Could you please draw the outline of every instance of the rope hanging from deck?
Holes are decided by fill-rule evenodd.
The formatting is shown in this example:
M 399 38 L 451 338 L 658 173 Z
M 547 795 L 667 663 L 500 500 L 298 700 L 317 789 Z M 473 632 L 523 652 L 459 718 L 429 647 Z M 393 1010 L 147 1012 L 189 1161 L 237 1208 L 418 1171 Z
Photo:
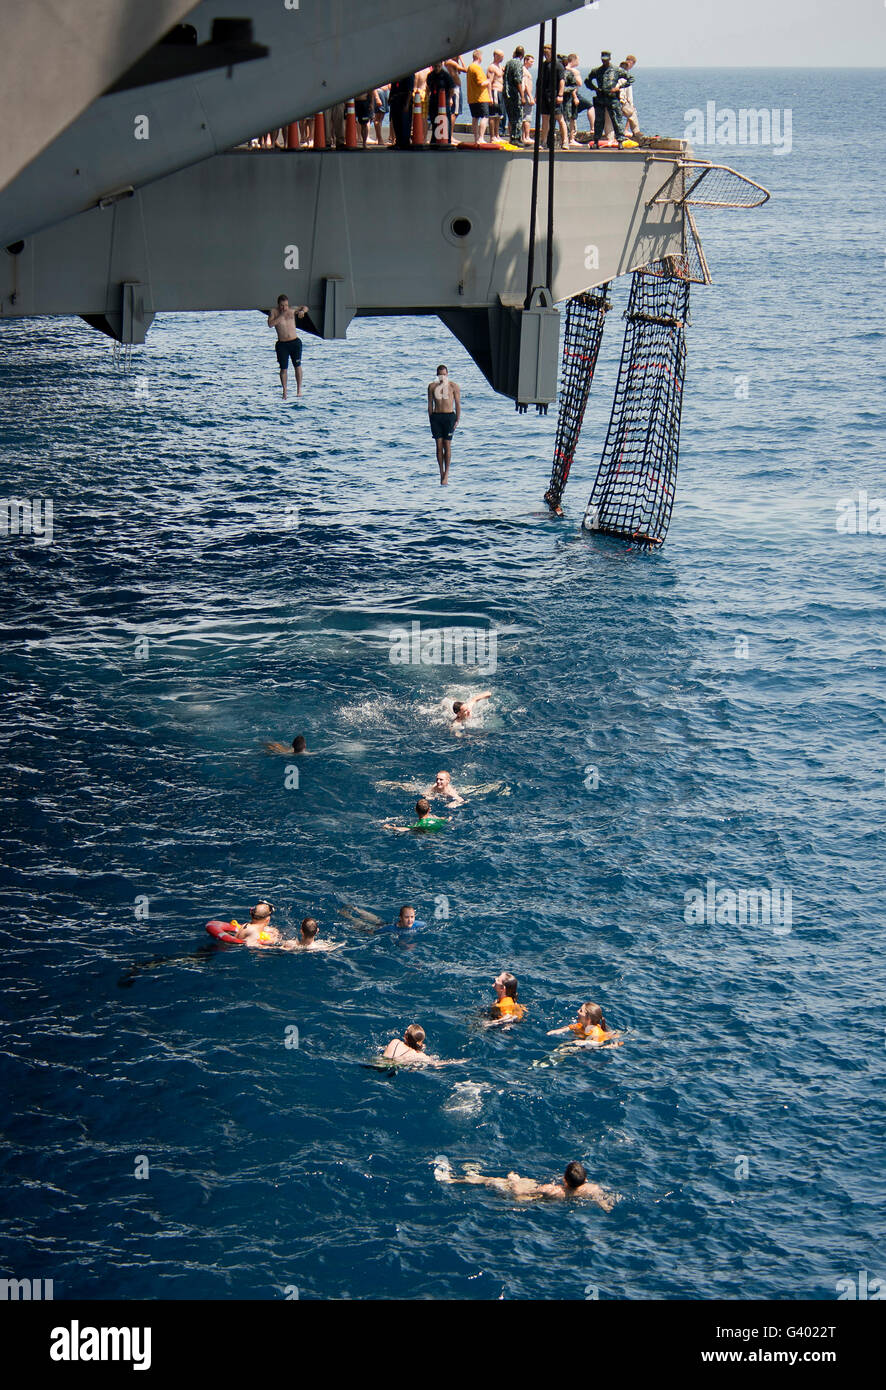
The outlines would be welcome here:
M 672 260 L 651 270 L 634 272 L 626 320 L 626 329 L 611 417 L 601 460 L 583 523 L 584 528 L 626 538 L 646 547 L 661 545 L 668 530 L 675 494 L 686 348 L 684 330 L 689 314 L 689 284 Z
M 553 510 L 559 512 L 563 493 L 576 450 L 599 352 L 606 314 L 611 307 L 607 296 L 609 283 L 567 301 L 559 397 L 558 420 L 550 485 L 544 499 Z

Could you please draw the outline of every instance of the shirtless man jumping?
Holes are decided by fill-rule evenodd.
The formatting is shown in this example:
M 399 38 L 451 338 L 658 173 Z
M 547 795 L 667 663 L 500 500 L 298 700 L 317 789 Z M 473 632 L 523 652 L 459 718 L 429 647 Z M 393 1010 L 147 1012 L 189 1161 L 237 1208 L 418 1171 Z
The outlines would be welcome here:
M 437 367 L 437 377 L 428 386 L 428 414 L 431 431 L 436 443 L 436 456 L 440 473 L 440 485 L 448 485 L 451 459 L 451 443 L 454 431 L 460 422 L 461 400 L 459 386 L 449 378 L 448 368 L 443 363 Z
M 277 337 L 275 348 L 279 368 L 283 399 L 287 400 L 287 383 L 288 365 L 291 360 L 295 370 L 298 397 L 302 396 L 302 369 L 301 365 L 302 341 L 297 335 L 296 318 L 303 318 L 308 312 L 307 306 L 291 307 L 287 295 L 279 295 L 277 301 L 277 307 L 269 313 L 267 321 L 268 326 L 276 329 Z

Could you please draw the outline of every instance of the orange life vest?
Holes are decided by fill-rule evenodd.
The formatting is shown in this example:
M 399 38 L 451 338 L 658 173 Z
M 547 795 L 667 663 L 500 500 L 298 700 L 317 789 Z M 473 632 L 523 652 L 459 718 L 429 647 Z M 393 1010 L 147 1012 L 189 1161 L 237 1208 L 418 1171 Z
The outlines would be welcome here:
M 498 1001 L 496 1007 L 501 1014 L 518 1018 L 522 1018 L 526 1011 L 524 1006 L 514 999 L 506 995 Z
M 570 1030 L 582 1037 L 586 1039 L 601 1043 L 610 1038 L 613 1034 L 607 1033 L 600 1025 L 590 1025 L 586 1026 L 580 1023 L 575 1023 L 570 1026 Z

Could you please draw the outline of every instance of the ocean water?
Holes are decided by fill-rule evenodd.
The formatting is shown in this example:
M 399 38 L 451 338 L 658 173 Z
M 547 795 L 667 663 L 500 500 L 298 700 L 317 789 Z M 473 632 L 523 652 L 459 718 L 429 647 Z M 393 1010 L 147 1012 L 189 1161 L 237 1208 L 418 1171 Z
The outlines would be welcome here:
M 794 149 L 702 149 L 770 187 L 773 200 L 759 211 L 700 214 L 714 286 L 694 290 L 678 498 L 666 548 L 651 556 L 578 529 L 608 420 L 628 284 L 619 283 L 561 522 L 544 513 L 555 418 L 517 417 L 434 319 L 356 321 L 345 343 L 306 341 L 304 405 L 281 405 L 270 333 L 258 314 L 160 316 L 126 373 L 102 338 L 74 319 L 0 323 L 0 432 L 7 495 L 54 499 L 54 543 L 3 538 L 2 1052 L 4 1081 L 0 1274 L 54 1279 L 56 1298 L 632 1298 L 834 1298 L 840 1278 L 886 1274 L 882 1221 L 884 671 L 883 536 L 838 532 L 841 499 L 883 493 L 882 107 L 877 73 L 644 71 L 637 69 L 637 102 L 644 130 L 680 134 L 692 106 L 792 108 Z M 435 1182 L 434 1158 L 550 1178 L 574 1157 L 623 1198 L 611 1214 L 576 1203 L 518 1206 L 491 1190 Z M 266 894 L 287 932 L 309 911 L 342 950 L 315 956 L 212 948 L 204 921 L 244 913 Z M 495 631 L 495 671 L 392 663 L 390 633 L 413 622 Z M 446 361 L 465 394 L 449 489 L 439 488 L 422 396 L 437 361 Z M 788 923 L 686 922 L 687 894 L 716 889 L 790 891 Z M 440 767 L 474 791 L 443 834 L 421 838 L 385 832 Z M 620 1049 L 559 1055 L 547 1033 L 591 998 L 628 1037 Z M 360 1066 L 413 1020 L 454 1068 L 390 1075 Z M 336 914 L 351 902 L 389 919 L 409 901 L 429 927 L 409 941 L 364 933 Z M 478 1026 L 500 969 L 516 973 L 528 1017 L 508 1031 Z M 462 739 L 451 734 L 442 700 L 490 687 L 494 698 Z M 296 780 L 264 739 L 308 738 Z

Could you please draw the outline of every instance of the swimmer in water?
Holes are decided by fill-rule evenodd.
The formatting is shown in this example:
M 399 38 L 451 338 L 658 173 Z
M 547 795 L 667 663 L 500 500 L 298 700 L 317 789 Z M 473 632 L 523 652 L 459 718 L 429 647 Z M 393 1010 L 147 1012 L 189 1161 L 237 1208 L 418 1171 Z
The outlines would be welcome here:
M 406 904 L 400 908 L 396 922 L 392 925 L 374 913 L 346 904 L 340 911 L 339 915 L 366 929 L 370 929 L 379 932 L 410 932 L 421 929 L 425 924 L 417 922 L 415 907 Z
M 616 1038 L 616 1034 L 608 1029 L 600 1006 L 588 1001 L 580 1007 L 575 1022 L 560 1028 L 548 1031 L 549 1037 L 571 1032 L 579 1038 L 601 1044 L 608 1043 L 612 1046 L 624 1045 L 619 1041 L 609 1041 Z
M 281 742 L 266 742 L 265 747 L 269 754 L 278 754 L 284 756 L 300 755 L 306 753 L 307 749 L 305 736 L 299 735 L 293 738 L 291 746 L 286 745 Z
M 464 701 L 453 701 L 453 712 L 454 718 L 450 728 L 458 732 L 460 726 L 472 717 L 475 705 L 491 698 L 492 692 L 487 691 L 474 696 Z
M 424 794 L 426 800 L 433 798 L 439 798 L 447 802 L 453 807 L 465 804 L 465 800 L 457 791 L 452 784 L 451 775 L 448 771 L 441 771 L 436 774 L 435 782 Z
M 398 832 L 433 832 L 443 829 L 448 822 L 448 818 L 431 815 L 430 803 L 424 797 L 416 803 L 415 810 L 417 819 L 405 827 L 389 822 L 383 822 L 384 828 Z
M 316 952 L 333 951 L 341 948 L 342 943 L 334 942 L 330 940 L 318 941 L 319 925 L 313 917 L 306 917 L 301 921 L 298 941 L 290 944 L 296 949 L 311 950 Z
M 525 1006 L 517 1001 L 518 983 L 516 977 L 509 972 L 502 972 L 492 981 L 497 1000 L 490 1006 L 490 1015 L 492 1023 L 510 1023 L 523 1018 L 527 1011 Z
M 250 910 L 250 922 L 242 925 L 232 919 L 231 925 L 243 943 L 254 948 L 281 947 L 285 949 L 293 949 L 296 943 L 285 941 L 278 929 L 271 925 L 270 918 L 275 909 L 271 904 L 263 900 Z
M 441 485 L 448 485 L 451 460 L 451 445 L 454 431 L 460 422 L 461 406 L 460 386 L 449 378 L 448 368 L 443 363 L 437 367 L 437 376 L 427 387 L 427 398 L 429 422 L 436 447 L 436 457 L 439 469 Z
M 562 1179 L 544 1183 L 510 1172 L 505 1179 L 482 1175 L 472 1167 L 466 1167 L 464 1177 L 455 1177 L 448 1160 L 441 1156 L 435 1160 L 434 1176 L 439 1182 L 487 1185 L 523 1201 L 545 1198 L 560 1200 L 568 1198 L 589 1198 L 607 1212 L 612 1210 L 619 1198 L 619 1194 L 609 1192 L 588 1179 L 586 1170 L 580 1162 L 572 1161 L 567 1165 Z
M 387 1059 L 408 1064 L 421 1064 L 427 1062 L 427 1057 L 424 1052 L 426 1033 L 420 1025 L 413 1024 L 406 1029 L 402 1039 L 395 1038 L 390 1041 L 383 1052 L 382 1056 Z
M 402 1038 L 393 1038 L 385 1048 L 381 1058 L 401 1064 L 439 1067 L 464 1064 L 467 1059 L 443 1060 L 425 1052 L 425 1030 L 419 1025 L 413 1024 L 406 1029 Z

